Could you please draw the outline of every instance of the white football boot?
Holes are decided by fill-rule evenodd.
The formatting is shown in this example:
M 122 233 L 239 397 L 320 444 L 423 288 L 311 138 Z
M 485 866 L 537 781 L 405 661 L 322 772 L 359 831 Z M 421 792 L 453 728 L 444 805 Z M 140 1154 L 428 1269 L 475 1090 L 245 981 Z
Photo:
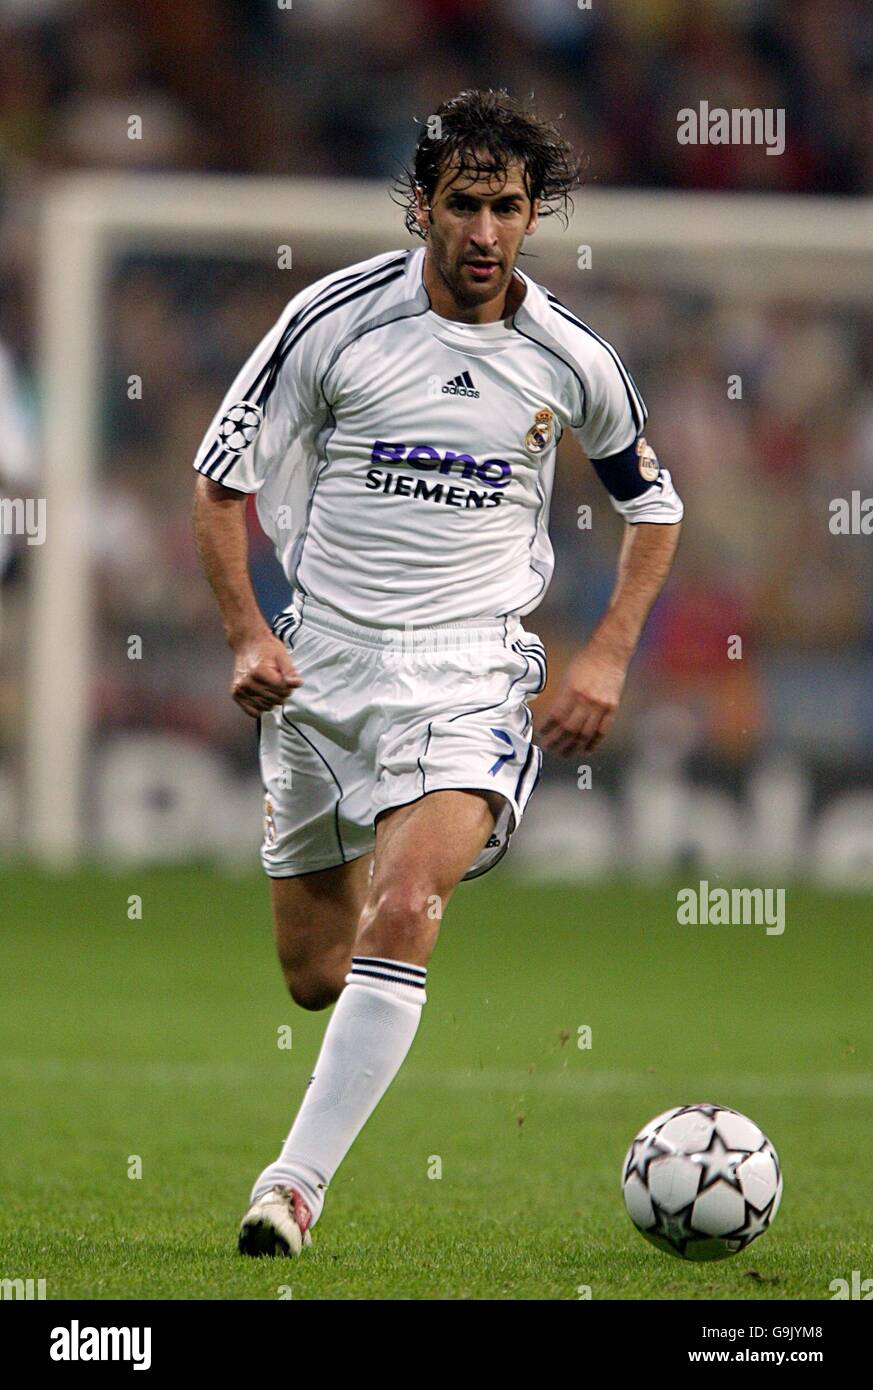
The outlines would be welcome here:
M 311 1221 L 311 1211 L 301 1195 L 291 1187 L 275 1186 L 254 1203 L 243 1218 L 239 1232 L 238 1247 L 241 1254 L 252 1256 L 296 1256 L 312 1244 L 309 1228 Z

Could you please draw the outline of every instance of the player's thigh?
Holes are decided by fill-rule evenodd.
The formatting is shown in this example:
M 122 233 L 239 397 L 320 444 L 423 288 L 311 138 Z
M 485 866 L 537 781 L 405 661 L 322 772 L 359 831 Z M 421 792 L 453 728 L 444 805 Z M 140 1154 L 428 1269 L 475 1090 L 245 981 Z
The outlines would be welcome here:
M 382 813 L 377 821 L 373 875 L 355 949 L 360 954 L 398 953 L 396 957 L 412 963 L 426 963 L 437 937 L 442 910 L 493 831 L 502 798 L 493 793 L 452 789 L 429 793 L 414 802 Z
M 270 878 L 276 948 L 285 979 L 292 991 L 315 989 L 319 981 L 325 984 L 338 982 L 340 989 L 351 958 L 358 924 L 367 896 L 372 854 L 365 854 L 349 862 L 332 868 L 285 878 Z
M 450 789 L 431 792 L 408 804 L 383 812 L 376 823 L 376 842 L 373 887 L 377 889 L 398 870 L 434 885 L 452 889 L 469 868 L 470 858 L 478 854 L 491 833 L 502 803 L 501 795 L 482 791 Z

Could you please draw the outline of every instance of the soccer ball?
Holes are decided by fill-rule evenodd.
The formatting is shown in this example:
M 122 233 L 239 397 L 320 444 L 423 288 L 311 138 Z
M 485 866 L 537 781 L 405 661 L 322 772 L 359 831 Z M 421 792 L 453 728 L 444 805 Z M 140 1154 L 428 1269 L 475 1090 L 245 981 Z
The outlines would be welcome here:
M 260 428 L 263 417 L 260 407 L 250 402 L 240 402 L 225 413 L 218 426 L 218 435 L 222 448 L 233 453 L 240 453 L 252 443 Z
M 743 1250 L 767 1229 L 778 1211 L 782 1193 L 782 1177 L 778 1157 L 770 1141 L 750 1119 L 728 1107 L 704 1103 L 674 1108 L 656 1117 L 634 1138 L 622 1168 L 622 1189 L 628 1213 L 641 1234 L 660 1249 L 681 1258 L 696 1261 L 718 1260 Z

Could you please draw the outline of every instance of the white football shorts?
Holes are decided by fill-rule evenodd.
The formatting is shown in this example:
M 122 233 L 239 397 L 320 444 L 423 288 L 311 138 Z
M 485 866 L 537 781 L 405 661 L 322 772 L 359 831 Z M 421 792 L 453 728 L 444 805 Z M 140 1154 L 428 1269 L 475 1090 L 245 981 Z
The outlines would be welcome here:
M 260 720 L 260 762 L 265 794 L 262 864 L 269 877 L 291 877 L 340 865 L 374 850 L 376 818 L 385 810 L 414 802 L 429 792 L 446 789 L 496 790 L 505 800 L 489 841 L 464 877 L 470 879 L 487 871 L 501 859 L 541 774 L 542 751 L 532 743 L 532 717 L 528 704 L 545 686 L 548 668 L 542 642 L 514 617 L 399 629 L 363 626 L 297 592 L 291 605 L 273 621 L 273 630 L 287 645 L 302 683 L 285 703 L 265 713 Z

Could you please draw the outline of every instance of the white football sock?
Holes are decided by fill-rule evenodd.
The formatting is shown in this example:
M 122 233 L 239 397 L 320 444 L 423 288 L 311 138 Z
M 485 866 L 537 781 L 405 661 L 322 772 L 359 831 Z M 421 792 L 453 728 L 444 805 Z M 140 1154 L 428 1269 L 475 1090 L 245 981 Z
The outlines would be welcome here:
M 315 1070 L 296 1118 L 277 1160 L 263 1171 L 252 1189 L 252 1203 L 275 1185 L 291 1185 L 299 1191 L 312 1210 L 313 1226 L 321 1213 L 326 1188 L 361 1129 L 381 1099 L 405 1059 L 418 1028 L 425 995 L 426 968 L 381 958 L 355 957 L 325 1033 Z

